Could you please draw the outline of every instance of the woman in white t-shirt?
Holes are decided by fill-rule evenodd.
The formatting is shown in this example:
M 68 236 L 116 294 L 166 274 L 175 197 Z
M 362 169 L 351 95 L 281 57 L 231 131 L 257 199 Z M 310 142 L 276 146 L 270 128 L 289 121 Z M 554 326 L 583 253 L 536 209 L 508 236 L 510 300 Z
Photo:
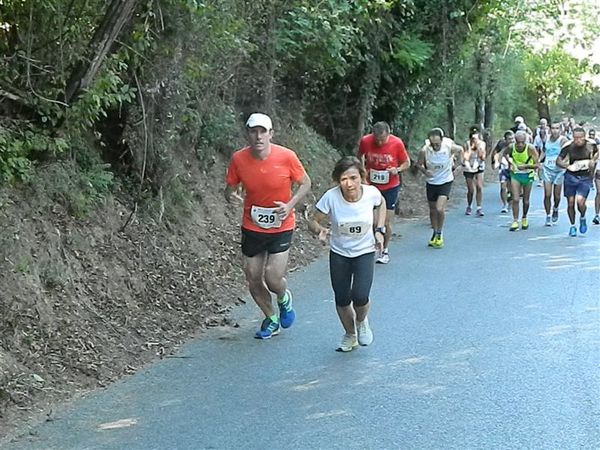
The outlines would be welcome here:
M 345 332 L 337 351 L 349 352 L 359 345 L 368 346 L 373 340 L 373 334 L 370 328 L 367 317 L 370 304 L 369 297 L 373 276 L 376 251 L 382 251 L 385 229 L 386 205 L 381 193 L 376 187 L 364 184 L 366 172 L 358 157 L 346 156 L 337 162 L 331 175 L 337 186 L 328 190 L 316 204 L 316 210 L 309 224 L 309 230 L 325 243 L 330 236 L 330 276 L 335 298 L 337 312 Z M 332 226 L 328 229 L 320 224 L 328 217 Z

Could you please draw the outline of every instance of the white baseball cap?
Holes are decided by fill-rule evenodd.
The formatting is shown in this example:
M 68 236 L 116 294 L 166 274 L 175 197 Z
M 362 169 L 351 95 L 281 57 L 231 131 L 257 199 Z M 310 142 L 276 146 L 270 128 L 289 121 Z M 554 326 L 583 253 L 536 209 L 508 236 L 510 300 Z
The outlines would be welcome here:
M 246 123 L 246 127 L 253 128 L 259 126 L 264 128 L 268 131 L 272 129 L 272 121 L 270 117 L 264 114 L 260 113 L 252 113 L 249 117 Z
M 521 116 L 516 116 L 514 120 L 515 123 L 524 123 L 524 118 Z

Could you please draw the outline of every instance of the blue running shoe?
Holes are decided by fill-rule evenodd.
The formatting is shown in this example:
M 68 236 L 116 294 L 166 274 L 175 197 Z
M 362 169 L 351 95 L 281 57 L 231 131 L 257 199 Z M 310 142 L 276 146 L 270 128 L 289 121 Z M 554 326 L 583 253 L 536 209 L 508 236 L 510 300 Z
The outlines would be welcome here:
M 587 223 L 585 218 L 580 218 L 580 225 L 579 230 L 581 234 L 585 234 L 587 232 L 588 226 L 587 228 Z
M 576 226 L 572 226 L 570 227 L 569 236 L 572 237 L 576 237 L 577 233 L 577 229 Z
M 267 316 L 262 322 L 260 330 L 256 332 L 255 337 L 257 339 L 268 339 L 280 333 L 280 327 L 278 322 L 274 322 Z
M 280 312 L 280 323 L 282 328 L 289 328 L 293 323 L 295 319 L 296 315 L 294 308 L 293 310 L 292 296 L 291 292 L 287 289 L 284 298 L 280 301 L 278 301 L 278 304 Z

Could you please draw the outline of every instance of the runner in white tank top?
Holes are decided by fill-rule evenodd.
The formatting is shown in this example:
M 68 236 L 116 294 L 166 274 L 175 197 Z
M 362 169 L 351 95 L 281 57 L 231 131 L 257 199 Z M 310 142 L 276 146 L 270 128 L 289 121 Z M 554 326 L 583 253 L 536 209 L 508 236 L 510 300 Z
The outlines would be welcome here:
M 428 245 L 435 248 L 442 248 L 444 244 L 442 232 L 445 216 L 445 210 L 454 177 L 454 169 L 463 149 L 452 140 L 444 137 L 442 128 L 434 128 L 429 133 L 424 145 L 420 150 L 416 166 L 426 177 L 426 191 L 433 234 Z
M 465 215 L 471 215 L 472 211 L 471 205 L 474 197 L 477 204 L 476 215 L 480 217 L 485 216 L 482 209 L 483 187 L 486 153 L 486 145 L 484 141 L 480 139 L 479 128 L 476 125 L 469 130 L 469 139 L 464 145 L 462 156 L 463 160 L 463 173 L 465 177 L 467 189 L 467 207 L 465 211 Z

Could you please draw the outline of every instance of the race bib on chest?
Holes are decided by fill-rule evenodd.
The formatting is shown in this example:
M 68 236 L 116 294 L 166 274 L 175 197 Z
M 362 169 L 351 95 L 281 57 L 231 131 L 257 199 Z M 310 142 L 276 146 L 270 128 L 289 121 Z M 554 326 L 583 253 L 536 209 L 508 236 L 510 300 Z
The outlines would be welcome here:
M 260 207 L 253 205 L 251 208 L 251 217 L 253 222 L 262 229 L 279 228 L 281 225 L 281 220 L 279 216 L 275 211 L 278 208 L 268 208 Z
M 389 183 L 389 172 L 386 170 L 375 170 L 371 169 L 369 172 L 370 179 L 371 183 L 378 184 L 385 184 Z
M 545 161 L 545 165 L 550 168 L 555 168 L 556 166 L 556 164 L 557 156 L 546 156 Z
M 586 170 L 589 170 L 590 165 L 590 161 L 591 160 L 588 159 L 584 160 L 579 160 L 574 162 L 567 167 L 568 170 L 574 172 Z
M 341 236 L 345 236 L 359 238 L 364 236 L 368 231 L 371 227 L 369 223 L 365 222 L 343 222 L 338 224 L 338 230 Z

